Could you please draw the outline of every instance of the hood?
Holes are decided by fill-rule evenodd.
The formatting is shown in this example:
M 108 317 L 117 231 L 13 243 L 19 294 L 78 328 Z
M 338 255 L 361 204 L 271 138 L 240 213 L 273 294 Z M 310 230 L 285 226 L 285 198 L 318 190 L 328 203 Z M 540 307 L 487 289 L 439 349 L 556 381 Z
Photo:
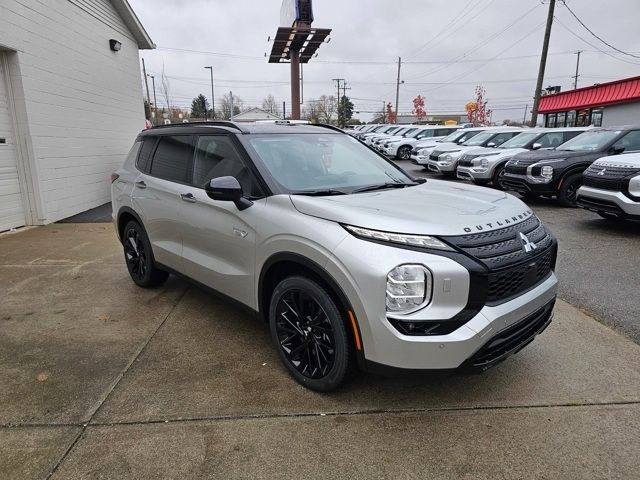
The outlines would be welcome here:
M 293 205 L 301 213 L 332 221 L 376 230 L 400 233 L 447 236 L 499 229 L 508 224 L 519 222 L 531 216 L 532 212 L 523 202 L 512 196 L 496 190 L 464 184 L 429 179 L 425 184 L 404 188 L 357 194 L 317 197 L 290 195 Z
M 485 147 L 480 147 L 466 152 L 467 155 L 472 155 L 475 157 L 490 156 L 496 158 L 501 158 L 510 157 L 519 153 L 523 152 L 527 152 L 529 150 L 522 148 L 510 148 L 506 149 Z
M 418 148 L 425 148 L 437 146 L 454 145 L 458 145 L 452 142 L 442 142 L 441 140 L 435 139 L 430 139 L 428 140 L 421 140 L 417 143 L 415 147 Z
M 544 160 L 559 159 L 575 157 L 595 155 L 599 157 L 604 154 L 601 153 L 586 151 L 552 150 L 537 150 L 533 151 L 526 151 L 518 154 L 515 158 L 531 163 Z

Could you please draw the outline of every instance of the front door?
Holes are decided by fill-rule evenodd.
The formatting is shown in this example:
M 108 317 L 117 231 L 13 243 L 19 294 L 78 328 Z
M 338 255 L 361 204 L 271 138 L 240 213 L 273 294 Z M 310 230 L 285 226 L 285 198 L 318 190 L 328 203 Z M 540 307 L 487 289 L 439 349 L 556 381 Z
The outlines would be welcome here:
M 240 182 L 246 197 L 261 197 L 259 187 L 253 175 L 246 166 L 238 150 L 229 137 L 225 135 L 199 136 L 196 145 L 193 179 L 194 187 L 185 189 L 182 193 L 192 196 L 190 202 L 183 202 L 180 212 L 181 219 L 184 225 L 183 234 L 183 250 L 184 272 L 191 278 L 256 309 L 254 292 L 255 278 L 255 258 L 256 226 L 259 222 L 266 203 L 265 199 L 255 200 L 252 207 L 240 211 L 233 202 L 212 200 L 207 195 L 203 187 L 214 177 L 233 176 Z

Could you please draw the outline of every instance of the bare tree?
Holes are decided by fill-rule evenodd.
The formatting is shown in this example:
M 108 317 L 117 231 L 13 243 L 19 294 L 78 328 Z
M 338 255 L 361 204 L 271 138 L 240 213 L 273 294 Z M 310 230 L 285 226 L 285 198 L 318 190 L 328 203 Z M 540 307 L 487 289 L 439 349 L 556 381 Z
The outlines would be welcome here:
M 337 115 L 338 105 L 336 98 L 332 96 L 321 95 L 315 103 L 314 101 L 317 111 L 318 120 L 324 123 L 333 123 L 333 118 Z
M 266 98 L 263 100 L 262 105 L 262 109 L 272 114 L 277 114 L 278 112 L 278 105 L 273 95 L 272 94 L 268 94 Z
M 231 108 L 231 98 L 228 93 L 223 95 L 220 101 L 220 109 L 216 112 L 216 117 L 222 119 L 229 120 L 231 116 L 230 114 Z M 233 98 L 234 111 L 233 115 L 238 115 L 244 108 L 244 101 L 238 96 L 234 95 Z

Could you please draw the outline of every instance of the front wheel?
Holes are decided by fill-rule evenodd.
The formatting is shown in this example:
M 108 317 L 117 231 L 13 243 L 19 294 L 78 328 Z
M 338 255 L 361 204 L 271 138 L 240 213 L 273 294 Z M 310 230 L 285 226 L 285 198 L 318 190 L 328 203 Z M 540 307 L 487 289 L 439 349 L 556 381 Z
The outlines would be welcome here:
M 124 254 L 128 271 L 133 281 L 138 285 L 146 288 L 160 285 L 165 282 L 168 277 L 168 272 L 161 270 L 156 266 L 149 240 L 145 231 L 137 221 L 129 221 L 124 228 L 123 242 Z
M 501 184 L 501 181 L 504 176 L 505 166 L 505 164 L 496 167 L 493 177 L 492 182 L 494 187 L 502 190 L 503 188 Z
M 310 389 L 323 392 L 334 390 L 342 383 L 349 369 L 351 355 L 347 333 L 341 313 L 328 293 L 315 282 L 305 277 L 293 276 L 282 280 L 275 289 L 271 298 L 269 312 L 269 321 L 272 340 L 283 364 L 296 381 Z
M 398 150 L 397 157 L 398 159 L 403 160 L 409 160 L 411 156 L 411 153 L 412 147 L 408 146 L 401 146 Z
M 558 193 L 557 197 L 560 204 L 566 207 L 576 207 L 577 192 L 582 184 L 582 173 L 574 173 L 564 178 Z

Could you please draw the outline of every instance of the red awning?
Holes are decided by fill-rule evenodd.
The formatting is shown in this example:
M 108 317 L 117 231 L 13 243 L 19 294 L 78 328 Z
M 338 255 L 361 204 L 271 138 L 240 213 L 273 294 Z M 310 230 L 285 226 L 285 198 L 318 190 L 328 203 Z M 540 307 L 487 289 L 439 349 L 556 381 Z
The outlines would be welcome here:
M 564 92 L 542 96 L 540 100 L 539 111 L 541 114 L 595 107 L 640 100 L 640 77 L 629 78 Z

